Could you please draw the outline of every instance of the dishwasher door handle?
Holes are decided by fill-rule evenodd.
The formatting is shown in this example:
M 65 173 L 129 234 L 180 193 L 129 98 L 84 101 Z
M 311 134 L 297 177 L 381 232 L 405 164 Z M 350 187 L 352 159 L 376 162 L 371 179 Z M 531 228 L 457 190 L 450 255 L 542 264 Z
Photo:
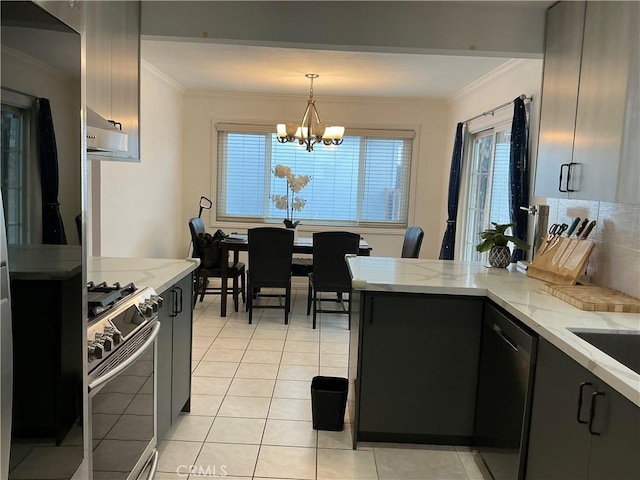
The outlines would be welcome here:
M 492 329 L 501 337 L 503 341 L 509 345 L 514 351 L 518 352 L 519 348 L 517 344 L 510 338 L 508 336 L 503 330 L 502 328 L 495 324 L 492 324 Z

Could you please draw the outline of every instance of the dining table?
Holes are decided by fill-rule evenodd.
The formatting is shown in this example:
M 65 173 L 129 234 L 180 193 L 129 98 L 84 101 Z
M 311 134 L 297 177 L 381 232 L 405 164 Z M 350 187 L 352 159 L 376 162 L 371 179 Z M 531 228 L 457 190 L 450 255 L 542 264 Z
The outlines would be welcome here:
M 239 252 L 244 251 L 248 251 L 248 236 L 241 234 L 231 234 L 220 242 L 221 248 L 221 259 L 229 259 L 229 252 L 233 252 L 233 265 L 239 261 Z M 228 261 L 221 261 L 221 291 L 220 316 L 225 318 L 227 309 L 228 271 Z M 313 254 L 313 237 L 299 237 L 294 240 L 293 253 L 300 254 Z M 359 247 L 358 255 L 365 256 L 369 256 L 372 248 L 361 236 Z

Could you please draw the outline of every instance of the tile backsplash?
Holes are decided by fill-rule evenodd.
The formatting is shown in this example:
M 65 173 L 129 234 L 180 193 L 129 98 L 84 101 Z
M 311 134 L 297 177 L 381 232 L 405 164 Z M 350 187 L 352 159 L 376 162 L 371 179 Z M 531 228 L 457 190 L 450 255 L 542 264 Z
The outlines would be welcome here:
M 586 271 L 579 281 L 586 282 L 620 291 L 640 299 L 640 205 L 619 204 L 595 201 L 589 201 L 547 198 L 547 203 L 550 207 L 549 224 L 558 223 L 570 223 L 577 215 L 582 219 L 588 218 L 597 221 L 596 227 L 588 237 L 597 244 L 587 264 Z

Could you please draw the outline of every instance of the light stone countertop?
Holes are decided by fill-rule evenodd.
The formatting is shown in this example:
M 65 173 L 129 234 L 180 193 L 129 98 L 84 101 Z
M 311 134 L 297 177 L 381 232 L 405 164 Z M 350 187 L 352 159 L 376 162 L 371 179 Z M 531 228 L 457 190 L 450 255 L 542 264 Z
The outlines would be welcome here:
M 106 281 L 109 285 L 119 281 L 123 285 L 133 282 L 138 288 L 145 287 L 152 287 L 159 295 L 186 275 L 196 269 L 199 264 L 199 259 L 165 259 L 143 258 L 89 257 L 87 264 L 87 281 L 92 281 L 97 284 Z
M 594 347 L 568 330 L 576 329 L 632 330 L 640 333 L 640 314 L 605 312 L 589 312 L 578 309 L 543 291 L 544 282 L 528 277 L 513 266 L 506 269 L 487 268 L 483 263 L 377 257 L 349 256 L 348 261 L 354 289 L 367 291 L 486 296 L 601 379 L 635 404 L 640 406 L 640 375 Z
M 13 280 L 65 280 L 82 273 L 82 247 L 77 245 L 52 245 L 31 244 L 27 245 L 8 245 L 8 262 L 10 274 Z

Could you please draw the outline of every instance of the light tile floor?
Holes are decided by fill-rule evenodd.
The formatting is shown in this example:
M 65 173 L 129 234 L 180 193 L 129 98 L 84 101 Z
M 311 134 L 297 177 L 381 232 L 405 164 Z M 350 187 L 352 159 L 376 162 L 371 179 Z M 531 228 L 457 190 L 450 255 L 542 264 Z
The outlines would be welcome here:
M 191 412 L 182 414 L 159 447 L 160 455 L 157 479 L 192 479 L 223 477 L 227 479 L 286 480 L 420 480 L 489 479 L 490 475 L 480 463 L 476 454 L 465 447 L 364 444 L 354 451 L 351 447 L 351 420 L 347 414 L 344 432 L 315 431 L 312 427 L 310 387 L 314 375 L 347 376 L 348 331 L 346 315 L 321 314 L 317 330 L 311 329 L 311 317 L 306 316 L 306 289 L 295 289 L 289 326 L 284 325 L 282 310 L 254 309 L 254 324 L 248 325 L 245 311 L 235 313 L 230 299 L 227 318 L 219 317 L 219 296 L 208 296 L 194 309 L 192 403 Z

